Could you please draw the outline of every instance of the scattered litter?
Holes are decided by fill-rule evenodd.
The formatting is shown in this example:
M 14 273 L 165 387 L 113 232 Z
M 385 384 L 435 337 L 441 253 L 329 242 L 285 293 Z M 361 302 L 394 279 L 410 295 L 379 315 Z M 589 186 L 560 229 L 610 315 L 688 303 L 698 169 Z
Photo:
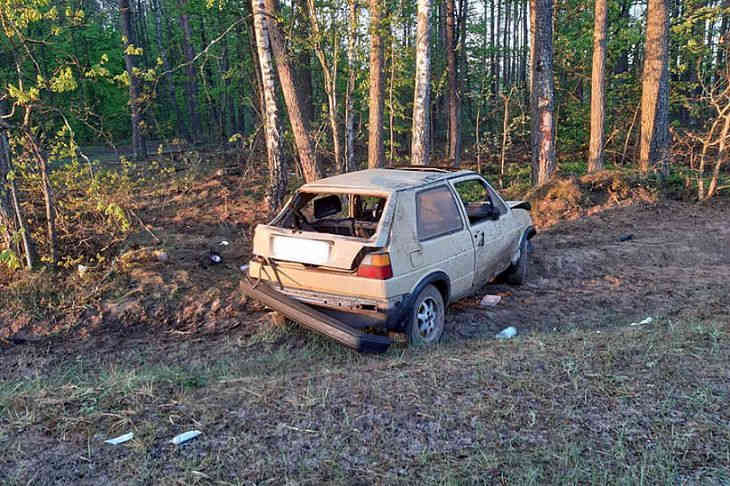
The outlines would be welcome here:
M 197 430 L 192 430 L 194 431 L 190 431 L 177 435 L 169 442 L 175 445 L 179 445 L 188 441 L 200 435 L 201 435 L 201 431 Z
M 493 295 L 487 294 L 482 298 L 480 302 L 480 306 L 484 307 L 488 307 L 495 306 L 501 301 L 501 296 L 499 295 Z
M 80 263 L 77 267 L 78 272 L 81 277 L 83 277 L 86 273 L 88 271 L 89 267 L 81 264 Z
M 113 445 L 117 445 L 121 444 L 130 440 L 134 437 L 134 435 L 131 431 L 130 433 L 125 434 L 118 437 L 106 440 L 105 443 Z
M 500 340 L 504 340 L 509 339 L 517 335 L 517 330 L 514 326 L 509 326 L 498 333 L 495 335 L 496 339 Z
M 633 239 L 635 235 L 631 234 L 627 234 L 619 237 L 619 241 L 622 242 L 629 241 Z
M 230 242 L 226 240 L 223 240 L 219 242 L 220 247 L 221 246 L 229 246 L 230 244 Z
M 650 324 L 653 320 L 653 318 L 651 317 L 647 317 L 647 318 L 639 322 L 635 322 L 630 324 L 630 326 L 637 326 L 641 325 Z
M 249 272 L 248 271 L 249 266 L 244 264 L 239 267 L 241 272 L 245 273 Z
M 223 259 L 219 253 L 212 251 L 209 253 L 209 257 L 210 261 L 214 264 L 218 264 L 221 263 Z

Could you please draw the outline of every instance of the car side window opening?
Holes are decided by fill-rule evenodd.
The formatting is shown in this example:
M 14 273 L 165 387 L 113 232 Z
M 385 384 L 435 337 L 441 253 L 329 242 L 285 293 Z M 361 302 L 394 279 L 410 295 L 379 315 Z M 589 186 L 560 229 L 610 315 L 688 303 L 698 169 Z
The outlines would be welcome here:
M 421 191 L 416 194 L 416 204 L 418 235 L 420 241 L 422 241 L 459 231 L 463 228 L 463 222 L 455 199 L 451 190 L 445 185 L 435 187 Z
M 493 220 L 506 213 L 506 208 L 490 187 L 482 181 L 478 179 L 469 179 L 469 180 L 457 182 L 454 186 L 464 206 L 471 225 L 478 223 L 485 220 Z

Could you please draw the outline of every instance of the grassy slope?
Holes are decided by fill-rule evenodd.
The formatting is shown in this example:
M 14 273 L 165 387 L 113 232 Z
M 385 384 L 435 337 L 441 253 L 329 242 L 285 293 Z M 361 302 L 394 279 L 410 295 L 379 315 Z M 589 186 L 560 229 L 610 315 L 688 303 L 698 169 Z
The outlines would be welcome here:
M 502 344 L 491 340 L 461 341 L 432 350 L 394 349 L 384 356 L 360 356 L 296 329 L 269 329 L 256 344 L 230 336 L 208 341 L 126 347 L 107 356 L 103 350 L 57 364 L 61 357 L 49 357 L 29 346 L 8 365 L 11 378 L 0 380 L 0 482 L 19 484 L 34 478 L 39 483 L 157 483 L 176 484 L 212 481 L 219 484 L 279 483 L 540 484 L 622 483 L 627 484 L 726 484 L 730 479 L 730 365 L 730 331 L 724 323 L 670 322 L 665 320 L 647 326 L 526 336 Z M 204 434 L 178 449 L 166 442 L 175 434 L 197 428 Z M 281 333 L 298 334 L 302 345 L 292 349 L 266 345 Z M 134 431 L 136 439 L 122 446 L 103 445 L 104 438 Z

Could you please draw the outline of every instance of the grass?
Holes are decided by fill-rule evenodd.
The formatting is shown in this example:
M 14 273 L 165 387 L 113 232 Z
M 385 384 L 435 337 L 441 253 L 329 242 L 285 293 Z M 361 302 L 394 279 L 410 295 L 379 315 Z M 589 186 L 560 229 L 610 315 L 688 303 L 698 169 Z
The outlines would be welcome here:
M 434 349 L 395 348 L 383 356 L 361 356 L 292 327 L 275 331 L 301 338 L 297 348 L 284 349 L 227 337 L 213 343 L 175 343 L 159 349 L 129 347 L 80 359 L 55 357 L 34 367 L 34 349 L 17 356 L 15 371 L 24 364 L 35 373 L 21 377 L 16 372 L 0 381 L 0 446 L 6 451 L 0 462 L 0 482 L 17 485 L 28 481 L 90 483 L 182 483 L 245 484 L 266 482 L 300 484 L 726 484 L 730 480 L 729 331 L 723 323 L 662 321 L 648 326 L 525 336 L 502 344 L 490 340 L 454 341 Z M 175 434 L 195 428 L 204 431 L 201 437 L 177 449 L 166 442 Z M 105 446 L 103 439 L 133 430 L 136 438 L 123 446 Z

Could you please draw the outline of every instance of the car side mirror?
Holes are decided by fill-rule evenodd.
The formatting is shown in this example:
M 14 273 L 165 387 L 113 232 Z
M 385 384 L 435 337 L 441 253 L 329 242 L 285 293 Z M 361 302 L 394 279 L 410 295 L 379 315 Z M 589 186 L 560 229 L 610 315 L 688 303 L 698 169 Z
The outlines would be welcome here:
M 484 203 L 484 204 L 487 208 L 488 218 L 492 220 L 497 220 L 499 219 L 501 215 L 497 208 L 493 205 L 490 203 Z
M 467 215 L 471 221 L 475 221 L 487 219 L 491 220 L 495 220 L 499 219 L 500 215 L 499 211 L 489 202 L 479 202 L 477 203 L 470 203 L 466 205 Z

